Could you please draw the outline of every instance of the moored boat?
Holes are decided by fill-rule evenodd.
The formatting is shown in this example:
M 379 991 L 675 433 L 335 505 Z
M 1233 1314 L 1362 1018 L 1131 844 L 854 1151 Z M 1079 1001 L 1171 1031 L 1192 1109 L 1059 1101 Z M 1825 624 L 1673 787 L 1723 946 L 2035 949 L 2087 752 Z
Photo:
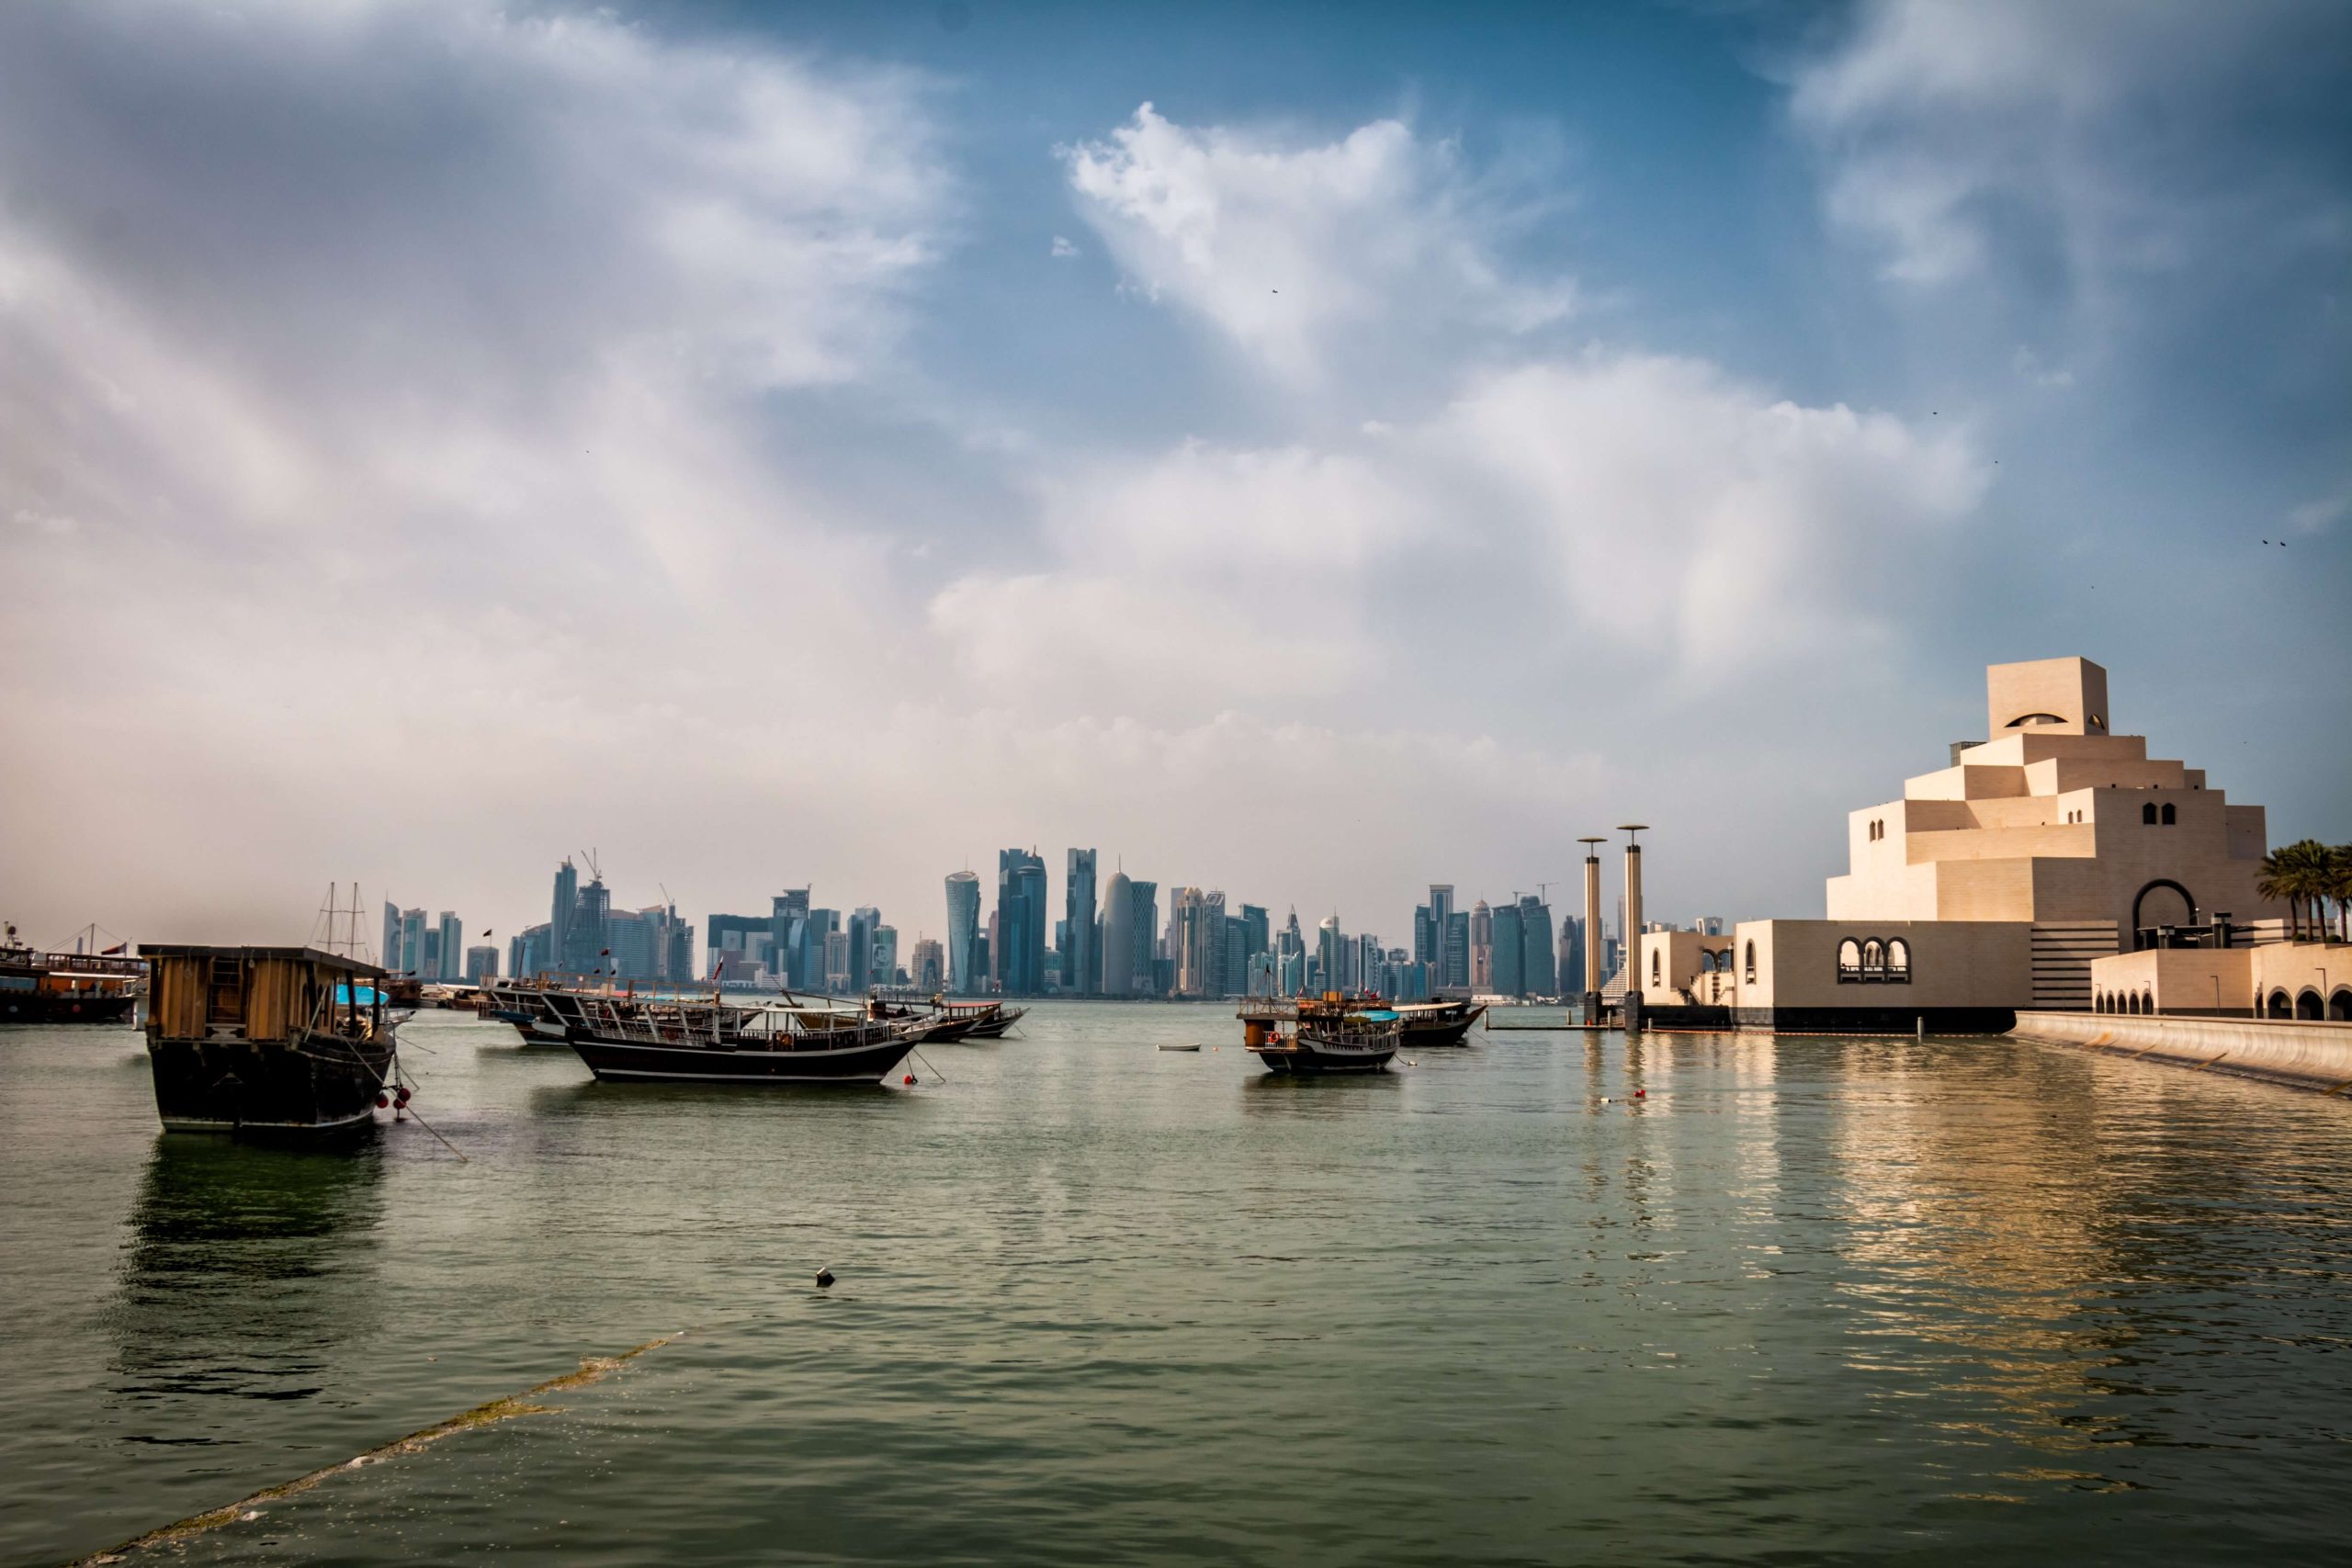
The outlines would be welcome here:
M 369 964 L 317 949 L 148 944 L 152 998 L 145 1032 L 159 1114 L 166 1131 L 226 1133 L 247 1137 L 316 1140 L 360 1133 L 372 1126 L 379 1098 L 390 1090 L 395 1063 L 395 1026 L 401 1015 L 379 985 L 385 972 Z
M 599 1080 L 729 1082 L 762 1084 L 878 1083 L 927 1035 L 923 1021 L 867 1020 L 855 1009 L 767 1002 L 746 1005 L 705 999 L 646 1001 L 553 989 L 541 997 L 572 1048 Z
M 141 959 L 120 956 L 121 948 L 104 953 L 44 952 L 17 943 L 13 925 L 0 943 L 0 1023 L 124 1023 L 133 1018 L 144 988 L 147 966 Z
M 1396 1054 L 1401 1033 L 1401 1020 L 1394 1010 L 1378 1009 L 1300 1021 L 1286 1032 L 1275 1028 L 1245 1045 L 1272 1073 L 1292 1075 L 1362 1074 L 1383 1072 Z

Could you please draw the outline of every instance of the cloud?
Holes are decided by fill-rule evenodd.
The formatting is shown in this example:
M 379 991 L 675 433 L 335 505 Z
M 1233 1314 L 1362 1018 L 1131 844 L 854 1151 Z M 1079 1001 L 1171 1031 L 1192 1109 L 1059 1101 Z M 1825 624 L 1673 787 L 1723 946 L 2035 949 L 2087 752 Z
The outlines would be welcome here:
M 1053 258 L 1059 259 L 1074 258 L 1081 254 L 1078 247 L 1064 236 L 1057 234 L 1053 237 L 1049 254 Z
M 2346 37 L 2337 8 L 2267 0 L 2220 7 L 2190 0 L 2080 0 L 2054 6 L 2030 0 L 1882 0 L 1862 6 L 1838 45 L 1805 62 L 1793 76 L 1792 114 L 1826 162 L 1826 208 L 1834 222 L 1875 245 L 1890 281 L 1924 288 L 1951 285 L 1996 265 L 2060 270 L 2069 289 L 2093 299 L 2131 276 L 2170 271 L 2215 248 L 2342 246 L 2348 230 L 2341 187 L 2319 168 L 2301 162 L 2278 128 L 2300 121 L 2340 126 L 2340 79 Z M 2258 118 L 2239 112 L 2251 100 L 2267 105 Z
M 2287 513 L 2287 521 L 2296 531 L 2306 534 L 2317 534 L 2330 529 L 2352 513 L 2352 484 L 2293 507 Z
M 1227 127 L 1191 128 L 1170 121 L 1148 103 L 1106 139 L 1061 150 L 1080 212 L 1123 270 L 1152 299 L 1172 301 L 1203 317 L 1253 360 L 1293 381 L 1321 372 L 1350 334 L 1372 326 L 1384 334 L 1419 339 L 1430 332 L 1513 335 L 1561 321 L 1575 297 L 1565 278 L 1514 278 L 1503 257 L 1504 243 L 1539 207 L 1527 191 L 1486 191 L 1467 176 L 1456 144 L 1425 140 L 1398 119 L 1374 120 L 1331 142 Z
M 995 684 L 1025 688 L 1048 684 L 1107 712 L 1148 713 L 1264 702 L 1369 722 L 1386 705 L 1498 714 L 1545 681 L 1545 649 L 1581 637 L 1641 648 L 1680 689 L 1717 690 L 1831 640 L 1893 637 L 1879 610 L 1983 496 L 1989 474 L 1958 423 L 1926 433 L 1887 415 L 1793 404 L 1690 358 L 1598 354 L 1470 375 L 1428 420 L 1377 427 L 1341 447 L 1226 448 L 1192 441 L 1168 453 L 1075 476 L 1047 501 L 1046 570 L 959 580 L 933 602 L 933 625 Z M 1477 635 L 1457 641 L 1422 636 L 1430 605 L 1480 604 Z M 1532 661 L 1495 668 L 1495 640 L 1519 641 Z

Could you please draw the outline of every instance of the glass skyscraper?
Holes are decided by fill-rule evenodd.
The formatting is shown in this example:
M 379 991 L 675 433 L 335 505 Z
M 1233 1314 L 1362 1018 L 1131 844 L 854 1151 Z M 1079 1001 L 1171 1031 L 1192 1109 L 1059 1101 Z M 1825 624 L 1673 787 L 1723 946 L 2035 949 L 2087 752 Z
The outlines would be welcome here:
M 985 977 L 977 964 L 981 895 L 978 874 L 967 870 L 950 874 L 945 881 L 947 928 L 947 988 L 961 994 L 975 994 L 984 989 Z

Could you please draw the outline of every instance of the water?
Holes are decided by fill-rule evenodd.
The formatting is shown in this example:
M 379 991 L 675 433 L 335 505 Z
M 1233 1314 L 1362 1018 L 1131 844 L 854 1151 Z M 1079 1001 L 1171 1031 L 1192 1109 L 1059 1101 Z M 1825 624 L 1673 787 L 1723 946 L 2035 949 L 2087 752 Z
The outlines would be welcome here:
M 522 1048 L 506 1027 L 430 1014 L 403 1032 L 424 1111 L 470 1163 L 409 1125 L 347 1156 L 299 1156 L 159 1134 L 135 1034 L 20 1029 L 0 1034 L 0 1562 L 62 1562 L 317 1469 L 662 1334 L 687 1334 L 531 1415 L 346 1472 L 169 1551 L 186 1563 L 447 1562 L 492 1554 L 553 1562 L 1328 1562 L 2102 1560 L 2341 1562 L 2352 1460 L 2352 1104 L 2262 1085 L 2007 1043 L 1702 1037 L 1482 1034 L 1384 1078 L 1286 1081 L 1259 1072 L 1225 1009 L 1048 1004 L 1010 1042 L 932 1049 L 914 1090 L 791 1092 L 596 1087 L 569 1053 Z

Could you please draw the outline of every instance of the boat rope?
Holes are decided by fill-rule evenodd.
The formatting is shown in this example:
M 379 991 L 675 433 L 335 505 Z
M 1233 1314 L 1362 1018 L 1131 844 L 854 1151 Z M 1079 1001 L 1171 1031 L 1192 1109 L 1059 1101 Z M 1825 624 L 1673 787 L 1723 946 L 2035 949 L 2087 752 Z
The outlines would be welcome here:
M 76 1560 L 69 1568 L 88 1568 L 119 1561 L 122 1554 L 164 1546 L 177 1546 L 194 1537 L 234 1523 L 250 1522 L 261 1517 L 259 1505 L 278 1501 L 308 1491 L 336 1475 L 421 1450 L 443 1438 L 524 1416 L 553 1413 L 561 1407 L 534 1403 L 535 1397 L 592 1384 L 631 1360 L 684 1337 L 683 1329 L 610 1357 L 582 1357 L 577 1371 L 544 1381 L 518 1393 L 495 1399 L 342 1461 L 260 1491 L 227 1506 L 202 1512 L 147 1532 L 111 1548 Z
M 910 1047 L 910 1054 L 923 1064 L 925 1070 L 931 1073 L 944 1084 L 948 1081 L 943 1074 L 922 1055 L 919 1049 Z

